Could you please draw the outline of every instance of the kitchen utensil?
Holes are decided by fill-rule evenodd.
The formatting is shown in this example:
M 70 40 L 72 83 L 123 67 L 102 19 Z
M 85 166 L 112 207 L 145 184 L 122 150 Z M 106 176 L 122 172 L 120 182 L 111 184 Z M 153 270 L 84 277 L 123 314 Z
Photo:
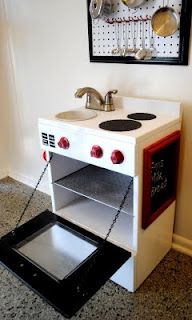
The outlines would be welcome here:
M 119 22 L 115 22 L 115 36 L 117 44 L 117 48 L 115 48 L 112 50 L 112 54 L 116 55 L 120 55 L 122 54 L 121 45 L 122 32 L 121 25 Z
M 127 27 L 125 22 L 123 22 L 123 40 L 124 46 L 121 50 L 121 54 L 122 56 L 126 56 L 126 51 L 128 46 L 127 41 L 128 40 L 127 35 Z
M 131 51 L 133 53 L 135 53 L 139 50 L 136 48 L 138 33 L 138 21 L 136 21 L 132 20 L 131 23 L 131 35 L 133 44 L 133 48 L 128 50 Z
M 123 4 L 130 8 L 135 8 L 140 6 L 147 0 L 120 0 L 124 3 Z
M 145 48 L 145 21 L 140 21 L 140 33 L 141 45 L 140 49 L 136 52 L 135 57 L 138 60 L 142 60 L 146 57 L 147 53 L 147 50 Z
M 126 25 L 125 30 L 125 45 L 124 56 L 127 56 L 136 51 L 135 50 L 135 49 L 129 47 L 129 34 L 131 25 L 129 21 Z M 135 40 L 134 45 L 136 48 L 136 42 Z
M 110 15 L 112 10 L 112 7 L 111 0 L 91 0 L 89 10 L 90 14 L 93 19 L 99 18 L 103 18 L 104 19 Z
M 155 42 L 155 38 L 153 30 L 151 25 L 151 21 L 148 21 L 147 24 L 148 35 L 149 39 L 148 37 L 149 41 L 149 48 L 147 50 L 147 54 L 145 58 L 146 59 L 151 59 L 155 51 L 155 46 L 154 48 Z
M 156 11 L 155 12 L 152 17 L 151 22 L 152 28 L 155 33 L 159 36 L 164 37 L 170 36 L 175 33 L 178 29 L 179 23 L 179 16 L 175 10 L 173 8 L 169 7 L 169 1 L 167 1 L 167 6 L 164 5 L 164 0 L 163 2 L 163 7 L 162 7 Z
M 150 36 L 149 45 L 150 49 L 152 52 L 155 51 L 155 46 L 154 48 L 155 42 L 155 37 L 151 24 L 149 27 L 149 30 L 151 29 L 151 32 L 149 31 L 150 33 L 149 38 Z
M 132 53 L 132 49 L 129 49 L 128 47 L 129 31 L 129 22 L 126 22 L 126 20 L 123 24 L 123 38 L 124 46 L 121 50 L 121 52 L 122 50 L 121 55 L 125 57 L 126 56 L 128 56 L 131 51 Z

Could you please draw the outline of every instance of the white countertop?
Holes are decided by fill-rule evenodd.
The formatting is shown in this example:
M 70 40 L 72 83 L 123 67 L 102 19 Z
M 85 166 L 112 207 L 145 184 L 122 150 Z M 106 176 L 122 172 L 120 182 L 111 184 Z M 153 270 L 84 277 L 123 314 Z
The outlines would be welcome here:
M 115 111 L 108 112 L 100 111 L 96 111 L 97 117 L 88 120 L 82 121 L 67 121 L 59 120 L 53 115 L 47 118 L 43 118 L 39 119 L 40 123 L 60 128 L 67 129 L 71 131 L 75 131 L 80 134 L 83 130 L 84 133 L 107 137 L 111 139 L 115 139 L 123 141 L 128 141 L 132 143 L 138 143 L 142 139 L 146 137 L 149 133 L 152 134 L 156 132 L 156 130 L 163 130 L 168 127 L 176 123 L 181 121 L 181 107 L 179 102 L 167 101 L 153 100 L 132 98 L 122 97 L 116 97 L 114 100 L 115 107 Z M 143 112 L 152 113 L 156 115 L 156 119 L 139 121 L 143 125 L 138 129 L 129 131 L 117 132 L 104 130 L 99 128 L 99 124 L 105 121 L 117 119 L 128 119 L 126 115 L 137 112 Z

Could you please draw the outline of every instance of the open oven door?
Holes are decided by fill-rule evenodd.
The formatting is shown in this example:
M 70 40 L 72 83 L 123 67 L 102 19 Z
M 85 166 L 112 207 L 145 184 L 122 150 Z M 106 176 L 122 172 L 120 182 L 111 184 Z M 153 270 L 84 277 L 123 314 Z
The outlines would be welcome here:
M 70 317 L 76 313 L 83 305 L 131 256 L 130 252 L 116 246 L 109 242 L 105 242 L 100 238 L 52 213 L 47 210 L 28 222 L 18 228 L 15 232 L 11 232 L 0 239 L 0 262 L 11 271 L 38 294 L 42 297 L 66 317 Z

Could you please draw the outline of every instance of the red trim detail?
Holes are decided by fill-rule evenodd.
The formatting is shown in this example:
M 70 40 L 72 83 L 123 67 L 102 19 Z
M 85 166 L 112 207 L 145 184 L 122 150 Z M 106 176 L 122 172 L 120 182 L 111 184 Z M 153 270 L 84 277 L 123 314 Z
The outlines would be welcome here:
M 46 151 L 43 151 L 42 156 L 43 160 L 47 161 L 47 156 Z
M 143 170 L 143 195 L 142 218 L 142 228 L 145 229 L 160 216 L 161 213 L 174 201 L 176 197 L 176 193 L 177 177 L 179 157 L 180 137 L 180 131 L 176 131 L 171 134 L 163 138 L 157 142 L 151 145 L 144 149 Z M 151 189 L 152 187 L 151 178 L 152 158 L 155 154 L 169 146 L 176 142 L 176 147 L 175 154 L 176 152 L 175 161 L 175 173 L 174 178 L 172 182 L 172 195 L 154 212 L 152 212 L 151 203 Z

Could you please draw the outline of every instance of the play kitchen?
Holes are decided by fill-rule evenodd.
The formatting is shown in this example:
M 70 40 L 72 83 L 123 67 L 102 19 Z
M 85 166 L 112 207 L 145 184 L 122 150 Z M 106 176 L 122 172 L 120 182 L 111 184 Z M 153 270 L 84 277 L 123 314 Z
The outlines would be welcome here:
M 93 88 L 85 87 L 77 90 L 76 97 L 86 96 L 85 106 L 79 108 L 54 115 L 48 118 L 39 120 L 39 129 L 41 146 L 46 152 L 47 161 L 53 156 L 49 168 L 49 175 L 53 212 L 75 226 L 81 229 L 81 233 L 88 232 L 90 238 L 97 237 L 104 239 L 115 246 L 116 253 L 105 260 L 104 256 L 100 268 L 93 259 L 83 276 L 88 291 L 92 285 L 92 276 L 97 277 L 96 282 L 102 278 L 104 273 L 108 274 L 109 269 L 116 264 L 116 273 L 112 276 L 112 280 L 132 292 L 136 290 L 169 250 L 171 246 L 175 207 L 176 180 L 177 174 L 181 118 L 180 103 L 174 102 L 138 99 L 113 95 L 117 90 L 108 92 L 104 98 Z M 79 249 L 82 253 L 87 250 L 83 244 Z M 110 102 L 110 107 L 105 104 Z M 124 251 L 118 252 L 118 248 Z
M 10 270 L 66 317 L 72 317 L 97 291 L 109 279 L 131 292 L 135 291 L 150 274 L 171 248 L 175 211 L 181 123 L 181 107 L 179 102 L 136 98 L 117 95 L 119 90 L 111 90 L 102 94 L 92 87 L 83 87 L 76 90 L 75 94 L 78 104 L 82 101 L 81 107 L 65 109 L 46 118 L 39 118 L 39 137 L 45 163 L 45 167 L 29 200 L 19 218 L 14 229 L 0 239 L 0 262 Z M 154 63 L 187 64 L 188 35 L 191 3 L 187 0 L 166 1 L 160 0 L 121 0 L 116 1 L 104 0 L 88 0 L 88 23 L 90 60 L 96 62 Z M 52 212 L 47 210 L 21 226 L 20 223 L 46 170 L 48 170 L 48 176 L 52 206 Z M 187 23 L 186 35 L 183 33 L 185 22 Z
M 75 95 L 77 99 L 82 99 L 82 107 L 67 110 L 39 120 L 39 133 L 41 146 L 44 151 L 43 156 L 46 161 L 45 167 L 36 186 L 36 189 L 47 168 L 49 181 L 53 212 L 47 210 L 19 227 L 20 222 L 34 193 L 34 190 L 16 225 L 15 229 L 0 239 L 0 261 L 9 269 L 65 316 L 70 317 L 75 314 L 90 297 L 110 278 L 119 285 L 132 292 L 137 289 L 171 248 L 175 209 L 176 189 L 181 121 L 181 108 L 178 102 L 151 100 L 118 96 L 117 90 L 111 90 L 104 95 L 100 94 L 96 89 L 89 87 L 76 89 Z
M 87 5 L 88 11 L 90 61 L 97 62 L 145 63 L 174 64 L 183 64 L 187 63 L 189 39 L 191 12 L 191 0 L 123 0 L 89 0 Z

